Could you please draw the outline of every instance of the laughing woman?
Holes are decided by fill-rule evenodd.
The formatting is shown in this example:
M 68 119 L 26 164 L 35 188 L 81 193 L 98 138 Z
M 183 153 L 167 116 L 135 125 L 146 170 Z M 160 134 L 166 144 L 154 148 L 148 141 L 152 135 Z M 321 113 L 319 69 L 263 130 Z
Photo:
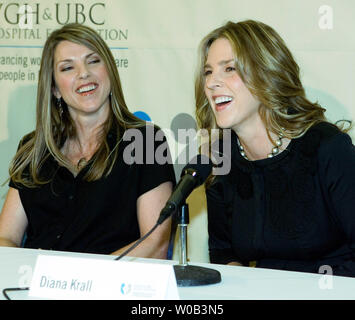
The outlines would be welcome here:
M 123 135 L 130 129 L 139 130 L 143 136 L 147 133 L 145 124 L 129 112 L 125 102 L 117 69 L 111 52 L 100 36 L 91 28 L 77 24 L 69 24 L 53 32 L 47 40 L 43 49 L 37 93 L 37 121 L 35 131 L 24 137 L 10 166 L 10 188 L 0 218 L 0 246 L 20 246 L 26 233 L 24 247 L 106 254 L 119 254 L 153 227 L 158 218 L 161 209 L 170 195 L 175 181 L 172 164 L 138 164 L 125 161 L 124 150 L 128 143 Z M 131 256 L 166 258 L 170 229 L 168 219 L 154 231 L 151 236 L 130 252 Z M 165 141 L 151 145 L 156 148 Z M 145 145 L 139 146 L 144 151 Z
M 252 263 L 258 267 L 308 272 L 323 270 L 338 275 L 355 276 L 355 149 L 349 135 L 327 121 L 324 115 L 325 109 L 307 99 L 299 75 L 299 68 L 280 36 L 271 27 L 259 22 L 250 20 L 237 23 L 230 22 L 208 34 L 202 41 L 200 48 L 200 65 L 195 83 L 197 120 L 202 129 L 231 129 L 232 134 L 231 149 L 231 172 L 224 176 L 212 176 L 206 185 L 210 258 L 211 262 L 248 266 Z

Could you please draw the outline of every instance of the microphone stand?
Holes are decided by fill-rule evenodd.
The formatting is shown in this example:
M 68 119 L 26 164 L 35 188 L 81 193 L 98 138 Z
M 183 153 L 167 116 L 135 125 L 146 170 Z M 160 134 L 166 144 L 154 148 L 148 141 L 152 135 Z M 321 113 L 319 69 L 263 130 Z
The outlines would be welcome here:
M 187 258 L 187 226 L 189 222 L 189 211 L 188 204 L 184 203 L 179 209 L 178 214 L 178 226 L 180 231 L 179 235 L 180 241 L 180 251 L 179 264 L 173 266 L 174 268 L 176 280 L 179 287 L 195 286 L 213 284 L 221 282 L 221 276 L 219 272 L 215 270 L 198 266 L 194 266 L 188 265 Z

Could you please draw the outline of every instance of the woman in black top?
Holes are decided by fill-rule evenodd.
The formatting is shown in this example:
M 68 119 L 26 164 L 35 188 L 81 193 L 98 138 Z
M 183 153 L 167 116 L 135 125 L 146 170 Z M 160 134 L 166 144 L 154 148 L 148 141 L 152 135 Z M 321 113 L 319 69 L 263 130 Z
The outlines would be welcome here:
M 241 265 L 255 264 L 259 267 L 308 272 L 324 272 L 347 276 L 355 276 L 355 149 L 349 136 L 340 129 L 326 121 L 323 108 L 307 99 L 299 77 L 299 68 L 280 36 L 270 27 L 260 22 L 250 20 L 237 23 L 230 22 L 208 34 L 200 44 L 200 66 L 195 85 L 197 118 L 201 129 L 231 129 L 231 153 L 222 155 L 231 162 L 231 171 L 226 175 L 212 176 L 206 186 L 210 259 L 214 263 Z
M 116 65 L 107 45 L 94 29 L 78 24 L 69 24 L 51 33 L 43 49 L 37 93 L 37 117 L 36 130 L 23 138 L 10 167 L 10 188 L 0 218 L 0 246 L 20 246 L 25 232 L 27 236 L 24 247 L 85 252 L 120 254 L 140 237 L 150 230 L 157 221 L 160 211 L 170 195 L 175 181 L 172 164 L 159 164 L 153 156 L 147 162 L 145 156 L 152 153 L 159 147 L 168 152 L 168 147 L 159 130 L 151 125 L 147 125 L 129 112 L 125 102 Z M 166 258 L 170 230 L 168 221 L 161 225 L 143 242 L 129 254 L 134 256 Z

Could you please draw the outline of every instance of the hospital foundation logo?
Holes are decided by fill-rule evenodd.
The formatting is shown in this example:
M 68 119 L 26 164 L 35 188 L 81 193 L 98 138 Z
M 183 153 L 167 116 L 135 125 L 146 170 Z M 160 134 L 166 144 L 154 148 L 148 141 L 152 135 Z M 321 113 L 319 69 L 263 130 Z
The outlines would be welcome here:
M 120 291 L 121 295 L 128 297 L 129 295 L 129 299 L 135 298 L 142 299 L 150 299 L 156 296 L 157 292 L 157 291 L 156 287 L 150 284 L 142 283 L 130 283 L 122 282 L 120 286 Z
M 116 41 L 128 41 L 128 29 L 124 28 L 111 28 L 107 29 L 105 26 L 107 14 L 105 10 L 110 10 L 104 2 L 98 2 L 91 4 L 75 2 L 76 3 L 63 3 L 59 2 L 53 3 L 39 3 L 25 4 L 13 2 L 7 3 L 0 1 L 0 39 L 23 40 L 41 40 L 46 38 L 55 29 L 63 25 L 70 23 L 88 24 L 92 26 L 100 35 L 105 41 L 109 40 Z
M 125 283 L 122 283 L 120 287 L 121 294 L 123 295 L 127 295 L 131 292 L 132 288 L 132 285 L 128 283 L 129 284 Z
M 104 25 L 105 21 L 105 13 L 106 7 L 105 3 L 96 3 L 89 5 L 82 3 L 62 3 L 58 2 L 51 5 L 54 7 L 44 7 L 43 3 L 22 4 L 14 2 L 8 3 L 4 3 L 0 2 L 0 16 L 7 24 L 14 25 L 18 25 L 29 28 L 33 26 L 33 24 L 38 25 L 45 21 L 52 20 L 61 25 L 71 22 L 82 23 L 91 23 L 95 25 Z

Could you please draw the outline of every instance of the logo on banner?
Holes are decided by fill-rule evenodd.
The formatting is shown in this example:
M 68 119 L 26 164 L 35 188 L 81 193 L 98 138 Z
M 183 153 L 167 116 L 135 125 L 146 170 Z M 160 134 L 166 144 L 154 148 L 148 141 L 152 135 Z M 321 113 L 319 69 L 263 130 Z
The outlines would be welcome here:
M 4 55 L 0 55 L 0 81 L 17 82 L 34 82 L 38 80 L 38 71 L 40 64 L 40 57 L 36 54 L 34 57 L 29 50 L 24 51 L 24 55 L 16 49 L 18 48 L 31 49 L 41 48 L 48 37 L 54 30 L 68 23 L 72 23 L 87 24 L 96 30 L 103 40 L 108 41 L 115 41 L 115 47 L 119 41 L 128 41 L 128 29 L 120 27 L 107 28 L 105 25 L 107 18 L 107 4 L 103 2 L 98 2 L 89 4 L 83 1 L 83 3 L 61 3 L 63 2 L 47 3 L 38 1 L 30 4 L 25 4 L 17 2 L 6 3 L 0 1 L 0 48 L 13 48 L 16 50 L 15 54 L 5 52 Z M 115 57 L 115 61 L 117 68 L 124 69 L 128 68 L 128 59 L 123 53 Z M 118 46 L 110 49 L 116 50 L 127 49 L 127 47 Z
M 109 29 L 103 28 L 106 22 L 106 4 L 102 2 L 98 2 L 93 4 L 81 3 L 53 3 L 51 7 L 43 3 L 23 4 L 12 2 L 8 4 L 0 2 L 0 25 L 3 26 L 7 24 L 9 27 L 0 27 L 0 39 L 25 40 L 45 40 L 53 30 L 52 27 L 55 22 L 59 27 L 69 23 L 92 24 L 96 30 L 104 40 L 112 40 L 116 41 L 123 40 L 128 40 L 128 29 L 121 29 L 113 28 Z M 51 29 L 44 29 L 43 25 L 50 23 Z
M 22 4 L 11 2 L 13 3 L 6 4 L 0 3 L 1 14 L 6 23 L 12 25 L 25 24 L 27 29 L 33 23 L 37 25 L 42 24 L 40 22 L 52 20 L 61 25 L 71 22 L 81 23 L 91 23 L 95 25 L 104 25 L 105 21 L 105 3 L 96 3 L 89 5 L 82 3 L 55 3 L 55 8 L 43 7 L 42 3 L 28 4 Z
M 121 286 L 121 293 L 124 295 L 128 295 L 131 291 L 131 284 L 122 283 Z

